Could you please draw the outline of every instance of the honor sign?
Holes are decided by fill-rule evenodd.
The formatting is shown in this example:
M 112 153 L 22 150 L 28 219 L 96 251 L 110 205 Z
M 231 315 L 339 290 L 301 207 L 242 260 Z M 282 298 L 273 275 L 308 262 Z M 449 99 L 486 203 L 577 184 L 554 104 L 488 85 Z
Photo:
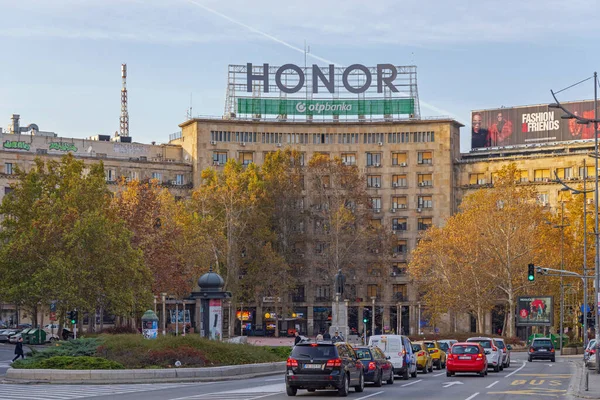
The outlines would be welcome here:
M 257 67 L 248 62 L 245 69 L 246 75 L 246 93 L 258 92 L 266 94 L 274 92 L 289 94 L 298 93 L 300 98 L 291 99 L 283 97 L 237 97 L 237 110 L 238 114 L 283 115 L 397 115 L 401 114 L 412 115 L 415 109 L 415 99 L 398 89 L 395 81 L 399 74 L 398 67 L 391 64 L 379 64 L 375 67 L 369 67 L 359 64 L 353 64 L 346 68 L 336 67 L 332 64 L 327 67 L 313 65 L 309 68 L 303 68 L 293 64 L 286 64 L 280 67 L 271 67 L 267 64 Z M 353 95 L 351 99 L 326 99 L 327 93 L 339 95 L 342 90 Z M 396 99 L 390 96 L 396 93 L 400 93 Z M 363 98 L 357 98 L 361 93 Z M 310 92 L 310 97 L 306 96 Z

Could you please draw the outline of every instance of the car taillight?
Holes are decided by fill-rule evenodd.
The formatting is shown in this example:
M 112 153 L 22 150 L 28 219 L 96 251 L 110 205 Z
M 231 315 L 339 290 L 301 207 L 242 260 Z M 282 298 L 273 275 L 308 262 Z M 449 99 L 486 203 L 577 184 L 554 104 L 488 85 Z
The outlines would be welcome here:
M 595 354 L 596 350 L 594 349 L 592 349 L 588 351 L 592 354 Z
M 376 363 L 374 362 L 369 362 L 368 369 L 368 370 L 372 371 L 370 370 L 375 370 L 376 368 Z
M 530 347 L 529 352 L 534 352 L 534 348 L 532 347 Z
M 497 347 L 493 346 L 492 345 L 492 350 L 495 351 L 497 351 Z
M 327 367 L 340 367 L 342 364 L 342 360 L 339 358 L 335 358 L 337 359 L 331 359 L 327 361 L 326 366 Z
M 287 359 L 287 364 L 286 362 L 287 367 L 298 367 L 298 362 L 297 360 L 290 357 L 290 358 Z
M 422 352 L 419 352 L 418 356 L 426 356 L 426 353 L 424 351 L 420 351 Z
M 432 349 L 432 353 L 436 353 L 439 351 L 436 349 Z
M 454 356 L 453 354 L 453 358 L 456 359 L 458 358 L 458 355 L 455 354 Z
M 556 349 L 552 348 L 551 347 L 550 352 L 554 353 L 552 352 L 555 352 L 555 350 Z
M 403 349 L 402 352 L 402 356 L 405 356 L 406 354 L 406 349 Z
M 482 360 L 483 358 L 483 354 L 479 353 L 477 356 L 476 360 Z
M 506 348 L 504 348 L 502 349 L 503 353 L 506 353 Z

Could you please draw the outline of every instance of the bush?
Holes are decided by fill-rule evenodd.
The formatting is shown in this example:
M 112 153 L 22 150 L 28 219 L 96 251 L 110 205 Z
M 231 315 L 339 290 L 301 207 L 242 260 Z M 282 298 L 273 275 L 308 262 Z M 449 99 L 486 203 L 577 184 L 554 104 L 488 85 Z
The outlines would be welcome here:
M 153 349 L 148 352 L 148 358 L 151 364 L 162 367 L 166 367 L 174 365 L 176 361 L 180 361 L 183 367 L 203 367 L 206 363 L 203 353 L 197 349 L 186 346 L 183 346 L 176 349 L 169 348 L 165 349 Z
M 280 346 L 276 347 L 265 347 L 274 354 L 283 359 L 287 359 L 289 356 L 291 352 L 291 347 L 287 346 Z
M 135 329 L 131 327 L 123 326 L 113 326 L 115 327 L 106 328 L 102 330 L 103 335 L 104 334 L 139 334 L 138 330 Z
M 84 339 L 79 339 L 75 340 L 58 342 L 51 346 L 42 350 L 32 348 L 31 357 L 26 358 L 29 360 L 36 361 L 36 362 L 41 360 L 59 356 L 70 356 L 74 357 L 83 356 L 95 356 L 98 348 L 101 343 L 100 338 L 86 338 Z
M 13 363 L 13 368 L 30 369 L 57 369 L 80 370 L 94 369 L 95 370 L 118 369 L 124 369 L 123 365 L 117 362 L 98 357 L 80 356 L 76 357 L 70 356 L 56 356 L 54 357 L 46 358 L 39 360 L 30 359 L 22 360 Z

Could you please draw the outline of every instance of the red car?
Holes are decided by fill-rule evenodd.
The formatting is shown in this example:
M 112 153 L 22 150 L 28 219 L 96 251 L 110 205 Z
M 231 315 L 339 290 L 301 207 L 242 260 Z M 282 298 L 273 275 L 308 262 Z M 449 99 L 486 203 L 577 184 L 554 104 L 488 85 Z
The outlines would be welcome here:
M 456 343 L 452 346 L 447 355 L 446 374 L 448 378 L 458 372 L 477 373 L 482 377 L 486 375 L 488 367 L 486 355 L 484 350 L 480 344 L 472 342 L 465 342 L 461 343 Z

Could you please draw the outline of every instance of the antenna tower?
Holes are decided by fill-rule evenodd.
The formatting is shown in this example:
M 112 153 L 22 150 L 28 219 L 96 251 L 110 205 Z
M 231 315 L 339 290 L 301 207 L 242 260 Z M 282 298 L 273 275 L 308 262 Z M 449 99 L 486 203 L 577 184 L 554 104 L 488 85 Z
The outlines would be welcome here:
M 127 102 L 128 104 L 128 99 L 126 86 L 127 68 L 126 63 L 121 65 L 122 78 L 121 101 L 120 127 L 120 136 L 127 137 L 129 136 L 129 120 Z

